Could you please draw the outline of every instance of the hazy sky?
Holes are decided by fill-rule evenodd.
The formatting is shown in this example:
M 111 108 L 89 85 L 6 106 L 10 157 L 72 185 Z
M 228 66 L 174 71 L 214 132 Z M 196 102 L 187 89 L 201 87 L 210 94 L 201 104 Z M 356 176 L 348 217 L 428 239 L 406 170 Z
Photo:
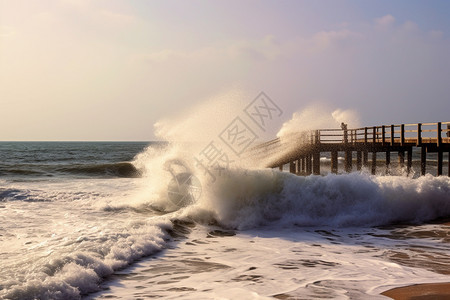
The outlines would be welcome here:
M 321 0 L 317 1 L 154 1 L 76 0 L 44 1 L 0 0 L 0 140 L 153 140 L 155 136 L 153 125 L 160 120 L 189 110 L 206 100 L 238 90 L 250 101 L 262 90 L 282 107 L 286 121 L 296 111 L 317 103 L 336 109 L 352 109 L 358 111 L 361 125 L 450 121 L 450 1 L 382 1 Z

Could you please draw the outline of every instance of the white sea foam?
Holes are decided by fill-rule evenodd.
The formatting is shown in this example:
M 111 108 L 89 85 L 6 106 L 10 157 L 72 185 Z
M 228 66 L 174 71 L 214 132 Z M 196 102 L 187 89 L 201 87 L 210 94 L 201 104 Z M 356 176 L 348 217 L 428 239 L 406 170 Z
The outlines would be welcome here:
M 340 299 L 386 299 L 378 293 L 393 287 L 401 285 L 428 282 L 448 282 L 448 276 L 432 272 L 428 270 L 401 265 L 388 260 L 385 253 L 393 250 L 406 255 L 411 254 L 410 241 L 389 239 L 389 232 L 374 228 L 347 228 L 313 227 L 303 228 L 297 227 L 281 228 L 277 227 L 240 231 L 234 236 L 211 236 L 211 226 L 198 226 L 190 233 L 188 242 L 178 244 L 176 248 L 167 250 L 165 257 L 155 260 L 144 261 L 127 276 L 127 280 L 112 284 L 109 291 L 102 293 L 103 297 L 109 296 L 120 299 L 155 297 L 167 299 L 260 299 L 287 298 L 314 299 L 325 298 Z M 427 249 L 443 253 L 447 250 L 439 250 L 439 240 L 414 240 L 415 250 Z M 416 228 L 418 231 L 439 229 L 426 226 Z M 376 237 L 382 235 L 388 237 Z
M 0 272 L 0 299 L 77 299 L 82 296 L 99 290 L 99 283 L 106 277 L 137 260 L 157 252 L 164 248 L 168 237 L 167 232 L 172 226 L 168 218 L 154 216 L 132 209 L 125 209 L 113 211 L 106 209 L 119 203 L 121 198 L 132 198 L 134 182 L 128 178 L 116 180 L 87 180 L 55 182 L 21 183 L 8 183 L 2 187 L 4 196 L 0 217 L 3 223 L 0 229 L 1 242 L 0 257 L 3 266 Z M 46 201 L 31 202 L 27 199 L 46 199 Z
M 302 177 L 273 170 L 229 170 L 214 183 L 209 185 L 204 196 L 198 203 L 181 212 L 185 216 L 189 216 L 197 220 L 214 220 L 226 227 L 244 229 L 273 224 L 279 226 L 335 226 L 339 227 L 360 226 L 373 226 L 407 222 L 412 223 L 419 223 L 450 215 L 450 177 L 434 177 L 430 175 L 415 179 L 397 176 L 375 176 L 362 173 L 350 173 L 352 174 Z

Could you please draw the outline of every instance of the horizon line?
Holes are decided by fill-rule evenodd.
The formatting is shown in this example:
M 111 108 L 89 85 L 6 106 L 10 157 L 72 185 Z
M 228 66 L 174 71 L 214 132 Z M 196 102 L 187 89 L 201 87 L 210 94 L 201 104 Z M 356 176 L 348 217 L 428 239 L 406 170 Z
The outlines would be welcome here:
M 0 142 L 140 142 L 144 143 L 153 142 L 165 142 L 167 141 L 159 140 L 0 140 Z

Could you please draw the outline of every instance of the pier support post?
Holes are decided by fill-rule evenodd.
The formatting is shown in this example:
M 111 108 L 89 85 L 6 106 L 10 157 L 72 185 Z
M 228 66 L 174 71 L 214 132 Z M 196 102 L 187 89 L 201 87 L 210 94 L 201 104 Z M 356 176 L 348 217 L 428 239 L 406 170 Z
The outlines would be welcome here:
M 303 159 L 303 170 L 306 174 L 308 168 L 307 163 L 308 156 L 304 156 Z
M 296 174 L 300 174 L 301 172 L 301 158 L 299 158 L 296 162 Z
M 427 147 L 423 146 L 421 148 L 421 175 L 425 175 L 426 171 L 426 148 Z
M 304 155 L 301 159 L 301 170 L 304 174 L 306 171 L 306 158 Z
M 313 174 L 316 175 L 320 175 L 320 152 L 318 151 L 314 151 L 313 154 Z
M 437 176 L 441 176 L 442 175 L 443 161 L 443 151 L 440 149 L 439 148 L 437 155 L 438 153 L 437 172 Z
M 372 162 L 371 171 L 372 175 L 375 175 L 376 173 L 377 156 L 377 154 L 374 150 L 372 153 Z
M 283 171 L 283 165 L 280 165 L 279 168 L 280 171 Z
M 311 155 L 309 154 L 307 155 L 306 156 L 306 173 L 307 175 L 311 175 L 312 171 Z
M 388 149 L 386 152 L 386 174 L 390 174 L 390 167 L 391 161 L 390 156 L 390 152 Z
M 367 150 L 363 150 L 363 165 L 366 169 L 368 166 L 368 152 Z
M 358 150 L 356 153 L 356 161 L 357 169 L 359 172 L 362 168 L 362 151 Z
M 411 171 L 412 165 L 412 148 L 410 147 L 407 151 L 407 175 L 409 175 Z
M 338 152 L 336 151 L 331 151 L 331 172 L 335 174 L 339 173 L 338 172 Z
M 295 162 L 293 161 L 292 160 L 289 164 L 289 172 L 293 174 L 295 174 Z
M 352 170 L 352 151 L 348 150 L 346 150 L 345 153 L 345 172 L 350 173 Z
M 401 150 L 403 151 L 399 151 L 398 154 L 399 165 L 402 170 L 404 168 L 405 156 L 405 151 Z

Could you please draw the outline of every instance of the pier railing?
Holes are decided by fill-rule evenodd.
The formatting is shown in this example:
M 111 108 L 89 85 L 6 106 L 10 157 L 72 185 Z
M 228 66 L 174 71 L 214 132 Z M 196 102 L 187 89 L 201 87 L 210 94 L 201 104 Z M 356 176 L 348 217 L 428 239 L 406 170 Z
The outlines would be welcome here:
M 434 123 L 401 124 L 393 125 L 385 125 L 369 127 L 365 127 L 350 129 L 322 129 L 311 131 L 307 134 L 312 142 L 317 143 L 377 143 L 394 145 L 398 144 L 402 146 L 405 144 L 415 144 L 419 146 L 423 143 L 450 143 L 450 122 L 438 122 Z

